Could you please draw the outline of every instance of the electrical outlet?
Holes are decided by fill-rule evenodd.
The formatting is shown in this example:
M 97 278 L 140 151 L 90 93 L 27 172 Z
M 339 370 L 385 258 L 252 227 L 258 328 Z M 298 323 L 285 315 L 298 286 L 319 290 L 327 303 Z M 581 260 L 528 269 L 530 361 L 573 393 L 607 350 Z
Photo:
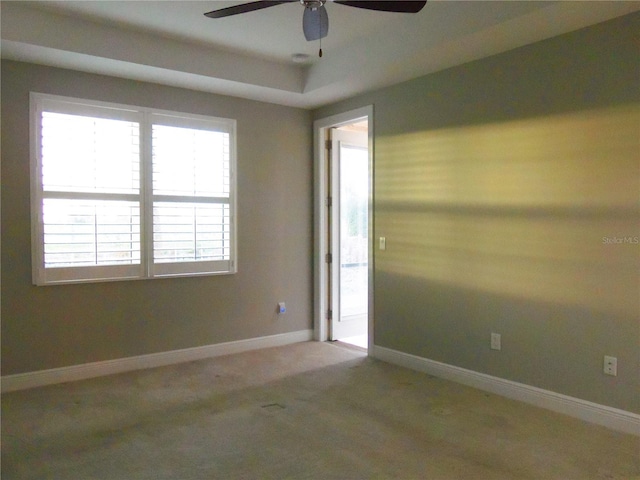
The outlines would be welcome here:
M 285 302 L 279 302 L 278 305 L 278 313 L 281 314 L 285 314 L 286 312 L 286 307 Z
M 603 368 L 604 374 L 613 376 L 617 376 L 617 358 L 612 356 L 604 356 L 604 366 Z
M 382 250 L 386 250 L 386 237 L 379 237 L 379 249 Z
M 501 335 L 497 333 L 491 333 L 491 349 L 496 350 L 501 350 Z

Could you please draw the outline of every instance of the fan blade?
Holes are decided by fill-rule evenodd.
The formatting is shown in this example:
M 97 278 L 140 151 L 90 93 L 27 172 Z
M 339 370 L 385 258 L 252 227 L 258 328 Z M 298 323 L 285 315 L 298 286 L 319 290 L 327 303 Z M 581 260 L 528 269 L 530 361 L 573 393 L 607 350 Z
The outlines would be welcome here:
M 303 16 L 303 29 L 306 40 L 311 41 L 320 39 L 326 37 L 328 33 L 328 16 L 324 5 L 316 8 L 305 8 Z
M 348 6 L 365 9 L 389 12 L 408 13 L 418 13 L 426 5 L 426 1 L 379 1 L 378 0 L 366 1 L 334 0 L 334 3 L 342 4 Z
M 290 3 L 298 1 L 296 0 L 283 0 L 279 1 L 255 1 L 239 5 L 224 8 L 205 13 L 204 15 L 210 18 L 220 18 L 254 11 L 274 6 L 285 3 Z

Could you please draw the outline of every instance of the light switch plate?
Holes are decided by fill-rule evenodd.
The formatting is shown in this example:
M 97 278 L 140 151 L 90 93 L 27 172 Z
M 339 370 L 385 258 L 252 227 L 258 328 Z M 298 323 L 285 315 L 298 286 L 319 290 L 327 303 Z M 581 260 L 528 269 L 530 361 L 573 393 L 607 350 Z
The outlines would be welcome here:
M 491 349 L 496 350 L 501 350 L 501 335 L 497 333 L 491 333 Z

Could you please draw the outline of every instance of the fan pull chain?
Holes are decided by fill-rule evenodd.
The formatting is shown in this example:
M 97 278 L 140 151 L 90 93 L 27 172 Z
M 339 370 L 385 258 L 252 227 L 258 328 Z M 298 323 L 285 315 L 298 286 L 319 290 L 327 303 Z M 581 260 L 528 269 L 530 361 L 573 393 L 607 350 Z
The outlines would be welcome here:
M 319 19 L 320 21 L 318 22 L 319 26 L 319 46 L 320 44 L 319 53 L 319 57 L 321 58 L 323 54 L 322 49 L 322 15 L 319 15 Z
M 322 48 L 322 17 L 320 9 L 318 9 L 318 14 L 319 20 L 318 24 L 319 28 L 319 46 L 320 44 L 319 51 L 319 55 L 320 59 L 323 55 Z

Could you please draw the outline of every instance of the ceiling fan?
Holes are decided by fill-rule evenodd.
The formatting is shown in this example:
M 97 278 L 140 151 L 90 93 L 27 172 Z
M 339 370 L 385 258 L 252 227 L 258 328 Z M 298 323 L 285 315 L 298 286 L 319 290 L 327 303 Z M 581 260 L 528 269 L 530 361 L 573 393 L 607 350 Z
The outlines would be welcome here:
M 303 18 L 303 31 L 307 41 L 319 40 L 327 36 L 329 24 L 327 13 L 325 7 L 326 0 L 277 0 L 275 1 L 255 1 L 211 11 L 203 14 L 210 18 L 221 18 L 254 11 L 286 3 L 298 3 L 305 7 Z M 387 1 L 379 0 L 362 1 L 340 0 L 330 0 L 334 3 L 363 9 L 388 12 L 411 13 L 417 13 L 426 5 L 427 1 L 408 0 L 410 1 L 394 0 Z M 321 47 L 318 55 L 323 56 Z

